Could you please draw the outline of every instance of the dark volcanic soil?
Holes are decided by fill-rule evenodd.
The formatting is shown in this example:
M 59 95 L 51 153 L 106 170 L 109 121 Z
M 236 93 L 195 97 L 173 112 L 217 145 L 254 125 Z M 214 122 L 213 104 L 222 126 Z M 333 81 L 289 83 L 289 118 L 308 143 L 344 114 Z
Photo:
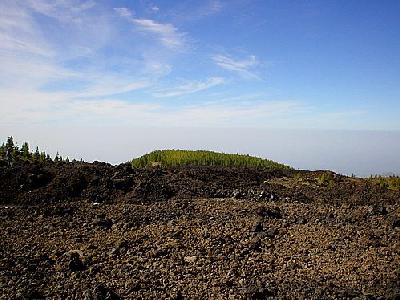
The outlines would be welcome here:
M 112 166 L 104 163 L 37 164 L 25 163 L 12 166 L 0 165 L 0 299 L 319 299 L 400 299 L 400 192 L 387 190 L 364 180 L 344 177 L 334 174 L 330 182 L 317 184 L 321 172 L 269 171 L 209 167 L 132 170 L 129 165 Z

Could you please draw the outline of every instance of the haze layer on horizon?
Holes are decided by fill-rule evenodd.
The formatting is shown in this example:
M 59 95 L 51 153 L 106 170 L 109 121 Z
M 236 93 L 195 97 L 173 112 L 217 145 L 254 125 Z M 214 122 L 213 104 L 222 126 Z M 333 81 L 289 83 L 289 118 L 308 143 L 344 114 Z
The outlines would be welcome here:
M 400 150 L 400 131 L 293 130 L 238 128 L 143 128 L 109 127 L 104 128 L 60 127 L 53 128 L 33 126 L 29 128 L 0 128 L 0 139 L 5 140 L 9 132 L 13 130 L 20 146 L 23 141 L 30 141 L 31 148 L 39 147 L 54 156 L 57 151 L 63 156 L 88 161 L 103 161 L 117 164 L 129 161 L 133 158 L 157 149 L 188 149 L 195 150 L 204 149 L 230 153 L 250 154 L 284 163 L 298 169 L 323 170 L 332 170 L 341 174 L 363 176 L 400 174 L 400 161 L 398 157 Z
M 186 0 L 178 1 L 144 0 L 133 1 L 119 0 L 1 0 L 0 5 L 0 126 L 2 136 L 13 135 L 17 138 L 71 155 L 117 162 L 156 148 L 195 148 L 255 154 L 285 162 L 299 168 L 328 168 L 344 172 L 365 173 L 399 172 L 398 143 L 389 137 L 398 138 L 397 133 L 400 129 L 400 1 L 336 1 Z M 74 143 L 67 129 L 76 134 L 86 133 L 81 139 L 82 145 L 97 145 L 95 149 Z M 109 147 L 107 140 L 115 141 L 114 152 L 97 152 Z M 190 138 L 191 127 L 199 131 L 198 140 Z M 148 140 L 140 132 L 154 137 Z M 41 132 L 46 132 L 49 138 L 44 138 Z M 150 128 L 166 128 L 154 131 Z

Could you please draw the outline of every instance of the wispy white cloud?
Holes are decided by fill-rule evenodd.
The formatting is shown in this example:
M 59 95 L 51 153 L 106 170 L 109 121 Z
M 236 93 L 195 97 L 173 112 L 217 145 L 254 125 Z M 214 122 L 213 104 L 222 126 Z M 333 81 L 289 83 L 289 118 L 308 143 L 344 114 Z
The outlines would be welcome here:
M 185 44 L 185 33 L 179 31 L 177 27 L 172 24 L 168 23 L 161 23 L 154 21 L 156 20 L 148 19 L 134 18 L 132 12 L 127 8 L 113 8 L 120 16 L 125 18 L 135 25 L 138 30 L 142 32 L 152 34 L 157 37 L 162 44 L 167 47 L 173 49 L 181 49 Z
M 154 5 L 153 5 L 149 8 L 154 12 L 159 12 L 159 10 L 160 10 L 158 6 Z
M 86 89 L 80 92 L 76 93 L 72 93 L 71 96 L 84 98 L 89 97 L 101 97 L 119 94 L 125 93 L 141 89 L 150 86 L 150 82 L 144 80 L 140 81 L 136 81 L 124 83 L 125 82 L 119 82 L 111 79 L 103 79 L 97 81 Z
M 212 56 L 212 60 L 220 67 L 226 70 L 235 72 L 243 76 L 251 78 L 259 79 L 259 76 L 255 74 L 254 70 L 260 63 L 254 55 L 251 55 L 245 59 L 239 60 L 241 59 L 235 59 L 229 56 L 219 54 Z
M 80 77 L 80 74 L 62 67 L 51 60 L 45 59 L 41 57 L 33 57 L 28 54 L 24 54 L 16 55 L 8 53 L 3 53 L 0 57 L 0 64 L 2 67 L 0 70 L 0 88 L 12 88 L 16 90 L 23 89 L 27 90 L 38 89 L 43 85 L 50 81 L 59 80 L 67 80 Z
M 147 87 L 154 83 L 158 78 L 164 76 L 170 72 L 171 66 L 161 57 L 146 53 L 139 58 L 140 53 L 133 57 L 127 56 L 108 57 L 107 61 L 102 60 L 102 55 L 98 55 L 103 43 L 109 44 L 111 40 L 106 37 L 104 41 L 99 42 L 97 35 L 102 39 L 106 36 L 108 31 L 117 31 L 116 24 L 104 22 L 98 32 L 92 32 L 94 26 L 92 20 L 94 13 L 89 11 L 96 4 L 92 1 L 80 2 L 71 0 L 59 1 L 11 1 L 5 0 L 0 3 L 0 66 L 0 89 L 24 89 L 28 91 L 45 91 L 47 86 L 59 87 L 58 92 L 71 98 L 76 97 L 101 97 L 129 92 Z M 64 22 L 71 16 L 79 18 L 82 23 L 78 26 L 75 22 L 66 33 L 64 25 L 59 25 L 60 35 L 64 34 L 74 43 L 66 43 L 65 47 L 61 44 L 55 43 L 53 37 L 44 35 L 40 24 L 36 18 L 38 13 L 55 19 L 54 27 Z M 78 60 L 83 58 L 85 62 L 85 68 L 77 67 L 68 64 L 68 60 Z M 65 89 L 62 85 L 71 86 L 71 80 L 78 83 L 71 88 Z M 52 88 L 48 93 L 54 96 L 57 89 Z M 63 43 L 65 39 L 60 39 L 56 41 Z
M 95 70 L 79 72 L 62 67 L 53 62 L 39 58 L 24 59 L 24 57 L 0 55 L 0 63 L 3 67 L 0 71 L 0 90 L 3 88 L 18 90 L 22 89 L 28 91 L 45 91 L 50 95 L 62 95 L 67 96 L 71 99 L 76 98 L 87 98 L 102 97 L 130 92 L 148 87 L 152 84 L 152 79 L 145 76 L 139 76 L 120 74 Z M 80 83 L 74 89 L 66 91 L 62 88 L 63 84 L 69 84 L 71 81 Z M 61 84 L 60 90 L 47 90 L 46 85 L 54 83 Z M 154 65 L 156 66 L 150 66 L 148 72 L 159 70 L 161 76 L 163 66 Z M 156 74 L 153 76 L 160 76 Z
M 179 20 L 181 22 L 193 22 L 200 21 L 205 18 L 216 16 L 223 11 L 223 10 L 227 5 L 225 1 L 219 0 L 206 0 L 202 1 L 198 1 L 194 6 L 194 2 L 190 1 L 186 2 L 187 1 L 181 1 L 180 5 L 178 5 L 174 9 L 169 11 L 168 15 L 172 16 L 175 20 Z
M 225 82 L 224 78 L 220 77 L 212 77 L 204 81 L 193 81 L 182 84 L 173 88 L 163 89 L 159 90 L 154 93 L 154 96 L 159 97 L 175 97 L 190 94 L 209 89 L 216 86 L 221 85 Z
M 75 6 L 74 6 L 70 9 L 73 11 L 79 12 L 87 10 L 93 8 L 95 5 L 96 7 L 96 2 L 92 0 L 91 0 L 84 2 L 80 3 Z
M 14 52 L 18 53 L 22 52 L 29 53 L 32 55 L 50 56 L 54 54 L 50 49 L 43 45 L 37 42 L 37 40 L 30 39 L 29 37 L 19 36 L 18 37 L 11 34 L 5 34 L 4 32 L 0 32 L 0 50 L 5 50 Z
M 122 17 L 133 17 L 134 14 L 130 9 L 123 7 L 119 8 L 114 8 L 114 12 L 115 11 Z
M 92 0 L 56 0 L 15 0 L 20 10 L 24 11 L 34 22 L 35 27 L 40 31 L 43 36 L 44 42 L 51 45 L 53 49 L 59 51 L 57 54 L 59 60 L 61 51 L 63 59 L 70 59 L 79 52 L 75 50 L 72 54 L 73 49 L 77 49 L 80 51 L 84 48 L 86 53 L 92 53 L 108 44 L 114 33 L 115 35 L 115 27 L 109 15 L 105 12 L 104 8 L 100 8 L 96 2 Z M 51 21 L 52 30 L 44 29 L 42 26 L 46 24 Z M 37 18 L 39 15 L 49 17 L 42 19 Z
M 18 3 L 7 0 L 0 2 L 0 51 L 7 51 L 15 55 L 23 53 L 48 57 L 53 55 L 54 53 L 47 44 L 43 35 L 36 25 L 33 19 Z
M 213 14 L 217 13 L 221 11 L 224 5 L 223 4 L 220 0 L 213 0 L 209 2 L 206 10 L 206 14 Z
M 256 101 L 240 101 L 246 99 L 246 95 L 236 99 L 206 104 L 202 103 L 171 107 L 168 103 L 154 103 L 123 101 L 115 97 L 99 98 L 78 98 L 74 95 L 59 92 L 51 93 L 42 92 L 35 89 L 0 89 L 0 124 L 10 125 L 45 124 L 52 123 L 89 126 L 98 125 L 156 127 L 246 127 L 269 128 L 309 128 L 330 129 L 333 123 L 338 128 L 364 128 L 363 118 L 353 118 L 366 113 L 352 110 L 325 113 L 298 101 L 268 101 L 260 99 Z
M 292 114 L 303 110 L 303 106 L 297 102 L 281 101 L 277 102 L 243 103 L 239 102 L 207 105 L 201 104 L 182 106 L 172 108 L 167 104 L 143 103 L 135 103 L 114 98 L 96 99 L 85 99 L 71 98 L 69 94 L 57 93 L 48 93 L 32 90 L 28 91 L 11 89 L 0 89 L 0 105 L 5 108 L 0 111 L 0 124 L 47 124 L 51 122 L 74 124 L 97 124 L 147 126 L 198 126 L 205 127 L 214 126 L 218 127 L 231 126 L 259 126 L 263 127 L 273 124 L 275 119 L 289 118 Z
M 50 17 L 58 19 L 59 21 L 68 23 L 71 22 L 80 22 L 80 17 L 83 12 L 92 8 L 97 4 L 92 0 L 85 1 L 69 0 L 56 1 L 48 0 L 26 0 L 26 2 L 31 8 L 37 12 Z
M 174 25 L 166 23 L 167 24 L 158 23 L 153 20 L 149 19 L 132 19 L 132 22 L 137 25 L 139 29 L 145 32 L 153 33 L 153 34 L 157 35 L 160 40 L 162 44 L 169 48 L 178 49 L 184 46 L 184 39 L 185 33 L 180 32 Z
M 266 127 L 273 126 L 276 120 L 286 118 L 292 114 L 304 110 L 303 104 L 291 101 L 264 101 L 257 103 L 249 103 L 233 102 L 226 106 L 226 103 L 220 104 L 216 103 L 211 105 L 194 105 L 186 107 L 174 113 L 178 117 L 174 118 L 169 114 L 170 120 L 165 120 L 166 124 L 164 126 L 186 126 L 217 127 Z

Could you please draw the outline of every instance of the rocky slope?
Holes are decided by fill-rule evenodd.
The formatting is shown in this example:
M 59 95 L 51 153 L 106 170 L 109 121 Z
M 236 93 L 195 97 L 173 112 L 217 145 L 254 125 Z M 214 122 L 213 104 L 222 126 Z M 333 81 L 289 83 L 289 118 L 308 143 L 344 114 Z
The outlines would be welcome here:
M 329 182 L 320 182 L 322 172 L 274 171 L 204 167 L 132 169 L 129 165 L 112 166 L 104 163 L 82 163 L 38 164 L 25 163 L 12 166 L 0 165 L 0 299 L 303 299 L 400 299 L 400 193 L 382 188 L 365 180 L 349 178 L 331 173 Z

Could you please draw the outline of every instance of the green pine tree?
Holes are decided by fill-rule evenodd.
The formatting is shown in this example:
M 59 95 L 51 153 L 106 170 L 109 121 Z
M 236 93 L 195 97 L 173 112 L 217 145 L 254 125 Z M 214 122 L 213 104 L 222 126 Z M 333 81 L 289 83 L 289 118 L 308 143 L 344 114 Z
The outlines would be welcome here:
M 59 162 L 60 160 L 59 152 L 57 151 L 56 155 L 54 159 L 55 162 Z
M 5 158 L 6 150 L 6 146 L 3 142 L 2 146 L 0 146 L 0 159 L 4 159 Z
M 33 156 L 33 158 L 35 161 L 39 161 L 40 159 L 40 152 L 38 147 L 37 145 L 35 152 Z
M 11 136 L 9 137 L 8 137 L 6 145 L 6 148 L 10 150 L 13 150 L 15 146 L 14 144 L 13 137 Z
M 29 160 L 31 158 L 31 154 L 29 150 L 29 146 L 27 142 L 24 142 L 22 146 L 21 147 L 21 151 L 22 159 L 27 160 Z
M 40 154 L 39 161 L 44 162 L 46 160 L 46 156 L 45 152 L 41 152 Z

